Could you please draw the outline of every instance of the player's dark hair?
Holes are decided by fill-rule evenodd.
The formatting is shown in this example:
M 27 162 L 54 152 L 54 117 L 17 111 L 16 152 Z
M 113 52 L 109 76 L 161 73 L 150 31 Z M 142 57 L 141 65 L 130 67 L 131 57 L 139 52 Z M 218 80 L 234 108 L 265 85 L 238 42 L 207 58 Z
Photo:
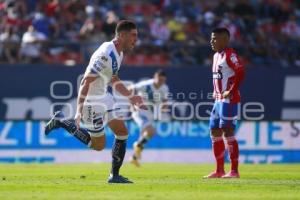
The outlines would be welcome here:
M 165 71 L 161 69 L 158 70 L 154 73 L 160 76 L 167 77 L 167 75 Z
M 226 34 L 230 39 L 230 33 L 228 29 L 223 27 L 218 27 L 220 28 L 216 28 L 212 30 L 212 33 L 218 34 L 222 33 L 220 34 Z
M 123 31 L 131 31 L 133 29 L 137 29 L 136 25 L 133 21 L 127 20 L 122 20 L 118 22 L 115 30 L 116 34 L 117 34 Z

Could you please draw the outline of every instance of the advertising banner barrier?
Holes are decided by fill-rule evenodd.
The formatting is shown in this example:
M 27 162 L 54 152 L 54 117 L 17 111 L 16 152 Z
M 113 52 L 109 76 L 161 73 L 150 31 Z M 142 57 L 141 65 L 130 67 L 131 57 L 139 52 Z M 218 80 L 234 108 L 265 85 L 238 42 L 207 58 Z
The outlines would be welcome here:
M 114 137 L 109 128 L 105 129 L 107 142 L 104 152 L 97 152 L 87 148 L 62 129 L 55 130 L 47 138 L 44 134 L 45 121 L 7 121 L 5 122 L 0 122 L 0 162 L 8 162 L 12 163 L 17 162 L 110 162 L 110 151 Z M 236 136 L 240 146 L 240 161 L 244 163 L 271 163 L 300 162 L 300 122 L 282 122 L 278 121 L 270 122 L 265 121 L 257 122 L 243 121 L 238 124 Z M 143 155 L 143 161 L 148 162 L 213 162 L 214 157 L 211 152 L 211 142 L 209 132 L 208 122 L 204 121 L 172 121 L 168 122 L 155 122 L 156 134 L 148 144 Z M 129 132 L 128 149 L 127 156 L 131 155 L 132 145 L 139 135 L 139 129 L 133 121 L 128 121 L 127 125 Z

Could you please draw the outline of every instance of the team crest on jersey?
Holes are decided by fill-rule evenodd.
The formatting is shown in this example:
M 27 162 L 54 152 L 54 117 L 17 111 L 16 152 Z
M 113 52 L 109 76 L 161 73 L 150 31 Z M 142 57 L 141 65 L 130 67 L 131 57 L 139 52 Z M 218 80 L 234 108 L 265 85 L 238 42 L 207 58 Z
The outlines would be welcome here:
M 230 59 L 232 62 L 232 63 L 237 64 L 238 62 L 237 55 L 235 54 L 231 54 Z

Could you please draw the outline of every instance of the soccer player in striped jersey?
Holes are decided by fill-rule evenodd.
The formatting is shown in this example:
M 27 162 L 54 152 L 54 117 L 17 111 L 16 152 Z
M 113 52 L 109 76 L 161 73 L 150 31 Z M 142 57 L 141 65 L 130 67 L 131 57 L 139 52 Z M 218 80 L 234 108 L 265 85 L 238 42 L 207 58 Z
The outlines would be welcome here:
M 236 125 L 239 106 L 241 99 L 239 88 L 244 77 L 244 67 L 234 49 L 228 47 L 230 36 L 229 31 L 225 28 L 215 28 L 211 34 L 211 46 L 215 53 L 213 59 L 213 64 L 212 68 L 214 93 L 213 94 L 215 101 L 211 114 L 210 121 L 210 126 L 213 150 L 216 161 L 216 170 L 203 178 L 239 178 L 238 162 L 239 156 L 239 148 L 238 143 L 234 135 L 234 131 Z M 226 175 L 224 168 L 224 154 L 225 150 L 224 139 L 226 141 L 230 157 L 231 165 L 231 169 Z

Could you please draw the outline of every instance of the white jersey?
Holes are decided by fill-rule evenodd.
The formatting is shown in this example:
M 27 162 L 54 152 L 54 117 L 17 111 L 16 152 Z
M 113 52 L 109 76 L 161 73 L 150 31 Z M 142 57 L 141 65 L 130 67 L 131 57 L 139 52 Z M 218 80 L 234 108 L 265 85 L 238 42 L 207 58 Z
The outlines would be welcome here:
M 107 88 L 109 85 L 111 81 L 111 79 L 113 75 L 117 75 L 123 58 L 123 52 L 119 55 L 113 42 L 114 41 L 109 41 L 111 42 L 104 42 L 93 54 L 90 59 L 89 65 L 88 66 L 85 72 L 84 76 L 86 76 L 90 74 L 94 74 L 99 76 L 96 80 L 91 83 L 89 89 L 87 96 L 87 100 L 88 99 L 106 94 L 107 90 Z
M 93 137 L 101 137 L 104 133 L 104 126 L 112 119 L 122 117 L 117 112 L 118 108 L 113 97 L 110 93 L 107 93 L 107 88 L 110 84 L 113 75 L 117 75 L 118 73 L 123 56 L 123 52 L 119 55 L 113 42 L 104 42 L 92 55 L 88 66 L 85 73 L 85 77 L 91 74 L 96 76 L 97 78 L 90 84 L 86 99 L 85 100 L 82 112 L 82 121 L 85 127 Z
M 142 96 L 146 101 L 147 102 L 157 104 L 159 104 L 168 100 L 169 91 L 169 87 L 165 84 L 164 84 L 158 88 L 157 89 L 154 85 L 154 79 L 150 79 L 148 80 L 142 81 L 134 85 L 133 88 L 137 91 L 138 95 Z
M 153 124 L 153 119 L 157 119 L 161 120 L 162 118 L 161 111 L 158 109 L 161 109 L 162 103 L 168 100 L 169 93 L 169 89 L 167 85 L 165 84 L 164 84 L 158 88 L 154 87 L 154 82 L 153 78 L 148 80 L 142 81 L 134 85 L 133 87 L 138 94 L 144 98 L 146 106 L 147 104 L 148 106 L 148 110 L 139 109 L 135 109 L 133 112 L 132 116 L 134 120 L 142 130 L 146 128 L 148 126 Z M 154 111 L 155 108 L 157 112 Z

